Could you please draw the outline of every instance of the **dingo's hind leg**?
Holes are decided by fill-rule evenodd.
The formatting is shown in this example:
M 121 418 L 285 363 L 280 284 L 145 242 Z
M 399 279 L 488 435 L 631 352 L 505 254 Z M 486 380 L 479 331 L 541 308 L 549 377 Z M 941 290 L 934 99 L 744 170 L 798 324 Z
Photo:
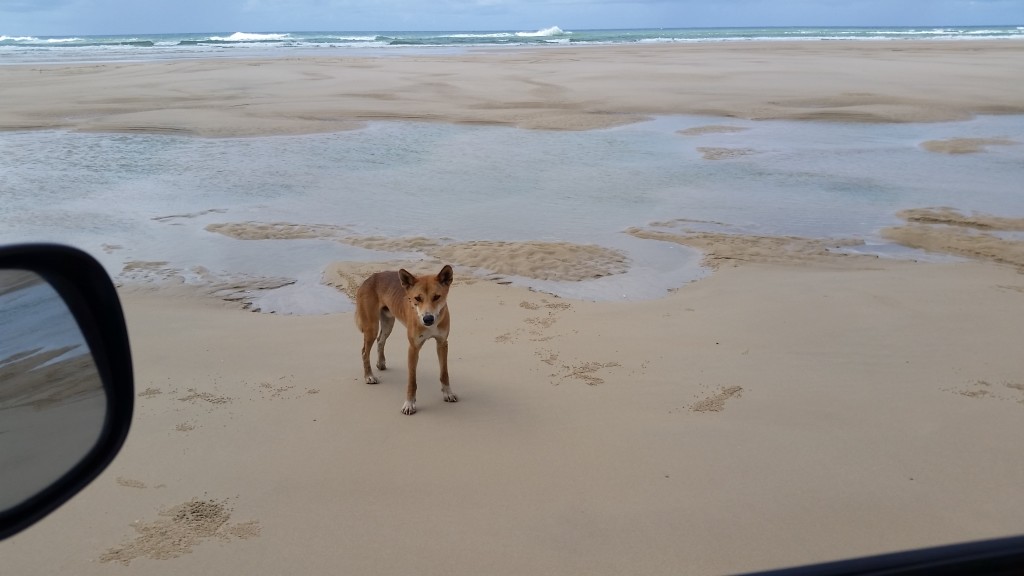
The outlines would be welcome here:
M 370 384 L 377 384 L 378 380 L 373 374 L 370 363 L 370 355 L 373 344 L 377 336 L 379 328 L 379 319 L 374 316 L 360 315 L 359 327 L 363 335 L 363 345 L 361 351 L 361 357 L 363 366 L 365 383 Z
M 377 367 L 380 370 L 386 370 L 386 362 L 384 350 L 386 341 L 393 329 L 395 322 L 395 316 L 390 313 L 387 309 L 382 309 L 380 313 L 380 332 L 376 339 L 378 356 Z

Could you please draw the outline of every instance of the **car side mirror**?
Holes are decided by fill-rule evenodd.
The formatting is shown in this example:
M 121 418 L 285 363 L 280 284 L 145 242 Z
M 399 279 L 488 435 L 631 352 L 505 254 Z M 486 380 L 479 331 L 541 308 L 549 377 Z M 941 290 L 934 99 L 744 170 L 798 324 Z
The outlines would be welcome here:
M 133 375 L 128 339 L 122 309 L 112 282 L 100 264 L 85 252 L 65 246 L 36 244 L 0 247 L 0 540 L 37 522 L 80 491 L 106 468 L 122 446 L 130 428 L 134 397 Z

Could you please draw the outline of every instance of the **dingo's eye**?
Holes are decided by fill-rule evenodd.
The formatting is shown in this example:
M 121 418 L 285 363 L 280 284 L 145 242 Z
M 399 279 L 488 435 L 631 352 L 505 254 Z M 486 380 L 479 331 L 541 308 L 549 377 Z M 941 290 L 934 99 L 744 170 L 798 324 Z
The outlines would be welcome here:
M 419 303 L 422 303 L 423 301 L 423 297 L 420 295 L 418 295 L 414 297 L 414 300 Z
M 434 295 L 432 299 L 433 302 L 437 302 L 440 298 L 440 295 L 438 294 L 436 295 Z

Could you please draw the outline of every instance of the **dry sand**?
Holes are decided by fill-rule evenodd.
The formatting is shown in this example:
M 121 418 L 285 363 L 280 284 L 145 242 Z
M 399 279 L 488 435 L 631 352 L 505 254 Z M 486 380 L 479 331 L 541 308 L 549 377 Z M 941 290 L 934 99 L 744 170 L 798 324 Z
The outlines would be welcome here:
M 565 260 L 567 273 L 600 274 L 621 265 L 612 254 L 592 254 L 573 246 L 458 246 L 444 239 L 358 237 L 341 228 L 258 222 L 215 230 L 235 237 L 334 238 L 341 242 L 413 246 L 457 264 L 450 360 L 456 405 L 441 401 L 433 353 L 421 356 L 418 414 L 402 416 L 405 343 L 392 339 L 390 368 L 376 387 L 361 384 L 358 335 L 351 314 L 300 317 L 258 314 L 170 289 L 122 292 L 136 364 L 137 414 L 125 451 L 93 485 L 35 528 L 0 544 L 5 573 L 18 574 L 707 574 L 751 570 L 1024 532 L 1024 451 L 1024 370 L 1020 350 L 1024 312 L 1024 277 L 1012 237 L 1020 215 L 970 215 L 936 208 L 907 212 L 899 241 L 969 257 L 971 262 L 927 264 L 842 255 L 815 239 L 728 236 L 693 232 L 679 219 L 629 231 L 640 238 L 685 243 L 703 250 L 716 273 L 654 301 L 618 303 L 574 302 L 468 276 L 478 258 L 495 258 L 537 275 Z M 504 123 L 533 128 L 580 129 L 630 121 L 643 115 L 683 112 L 747 117 L 887 121 L 946 120 L 982 113 L 1024 113 L 1024 42 L 841 43 L 823 42 L 534 50 L 434 57 L 185 62 L 0 68 L 5 97 L 0 127 L 179 131 L 208 136 L 330 131 L 378 118 Z M 324 280 L 348 292 L 374 265 L 336 262 Z M 387 263 L 429 271 L 434 263 Z M 720 132 L 727 118 L 706 128 Z

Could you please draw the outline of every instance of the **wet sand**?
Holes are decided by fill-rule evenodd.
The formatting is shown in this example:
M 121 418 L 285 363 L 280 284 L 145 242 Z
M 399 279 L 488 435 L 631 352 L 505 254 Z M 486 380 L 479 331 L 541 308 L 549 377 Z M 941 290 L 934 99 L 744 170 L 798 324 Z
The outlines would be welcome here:
M 479 50 L 460 55 L 392 57 L 351 56 L 257 60 L 216 59 L 172 62 L 15 66 L 0 66 L 0 80 L 5 90 L 0 129 L 65 128 L 79 130 L 163 132 L 218 136 L 310 133 L 343 130 L 369 120 L 392 119 L 499 124 L 538 129 L 577 130 L 620 125 L 652 115 L 687 114 L 756 119 L 805 119 L 863 122 L 926 122 L 965 119 L 977 114 L 1024 114 L 1019 80 L 1024 72 L 1024 43 L 1014 41 L 830 42 L 741 42 L 714 44 L 559 47 L 513 50 Z

